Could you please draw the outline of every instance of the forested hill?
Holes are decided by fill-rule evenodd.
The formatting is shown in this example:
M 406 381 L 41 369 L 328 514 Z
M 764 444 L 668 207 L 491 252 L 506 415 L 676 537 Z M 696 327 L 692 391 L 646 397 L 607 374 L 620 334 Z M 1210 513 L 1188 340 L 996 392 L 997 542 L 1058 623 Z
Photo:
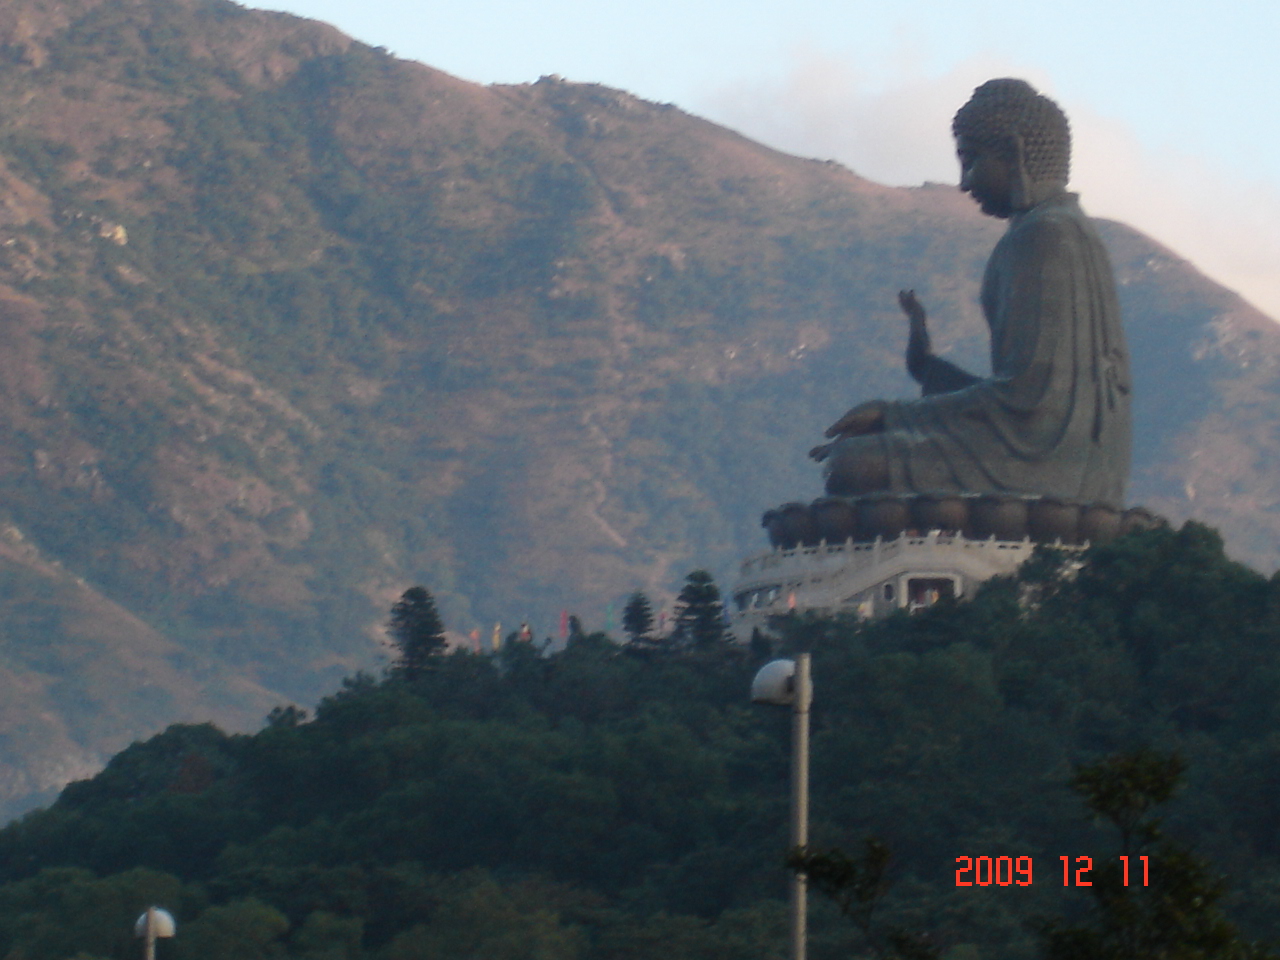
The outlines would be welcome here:
M 69 786 L 55 805 L 0 830 L 0 954 L 32 960 L 135 956 L 130 923 L 149 902 L 177 914 L 178 939 L 161 947 L 180 960 L 436 960 L 772 960 L 786 952 L 787 711 L 747 705 L 750 678 L 769 653 L 757 644 L 623 647 L 596 633 L 551 656 L 514 641 L 496 655 L 443 654 L 385 680 L 357 676 L 320 704 L 314 719 L 283 710 L 256 736 L 229 736 L 208 725 L 175 727 L 118 755 L 98 777 Z M 1212 530 L 1194 524 L 1133 535 L 1091 552 L 1081 569 L 1050 553 L 1033 559 L 1017 580 L 992 580 L 974 600 L 873 623 L 794 620 L 782 626 L 792 645 L 811 649 L 814 670 L 812 844 L 843 849 L 856 864 L 868 835 L 889 849 L 888 893 L 853 903 L 871 907 L 870 939 L 815 896 L 812 956 L 969 960 L 1187 956 L 1270 959 L 1238 949 L 1239 938 L 1280 938 L 1274 898 L 1280 874 L 1277 713 L 1280 702 L 1280 584 L 1227 561 Z M 1183 786 L 1172 793 L 1159 761 L 1098 777 L 1097 766 L 1141 749 L 1184 760 Z M 1068 786 L 1080 764 L 1093 769 L 1100 806 L 1130 833 L 1087 816 L 1083 798 Z M 967 871 L 969 886 L 957 886 L 957 857 L 988 858 L 986 873 Z M 1131 884 L 1119 883 L 1120 854 L 1130 855 Z M 993 883 L 992 861 L 1021 864 Z M 1049 953 L 1046 928 L 1073 949 Z M 916 951 L 887 950 L 906 936 Z
M 210 717 L 245 730 L 281 698 L 309 703 L 356 667 L 376 665 L 382 614 L 408 584 L 427 584 L 459 632 L 529 621 L 540 635 L 554 632 L 563 608 L 597 626 L 636 587 L 661 597 L 695 566 L 728 578 L 737 556 L 762 546 L 761 510 L 819 493 L 818 472 L 803 454 L 826 425 L 858 398 L 909 395 L 896 290 L 913 286 L 936 319 L 935 344 L 980 370 L 986 341 L 975 299 L 979 272 L 999 230 L 952 187 L 881 188 L 834 164 L 787 157 L 678 110 L 602 87 L 547 78 L 526 86 L 480 87 L 358 44 L 325 26 L 216 0 L 6 0 L 0 7 L 0 325 L 0 704 L 0 796 L 13 801 L 93 769 L 113 750 L 172 719 Z M 1137 456 L 1132 499 L 1178 520 L 1191 514 L 1221 527 L 1233 552 L 1265 568 L 1277 563 L 1277 332 L 1271 322 L 1167 251 L 1119 224 L 1103 224 L 1117 264 L 1136 366 Z

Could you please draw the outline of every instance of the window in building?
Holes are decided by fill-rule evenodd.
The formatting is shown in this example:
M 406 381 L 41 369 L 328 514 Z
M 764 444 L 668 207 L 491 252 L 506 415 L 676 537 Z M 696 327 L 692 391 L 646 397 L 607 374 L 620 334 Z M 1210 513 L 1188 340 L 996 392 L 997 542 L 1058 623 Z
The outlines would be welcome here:
M 909 609 L 914 610 L 930 606 L 945 598 L 954 598 L 957 593 L 957 585 L 955 579 L 948 577 L 918 577 L 907 579 L 907 600 Z

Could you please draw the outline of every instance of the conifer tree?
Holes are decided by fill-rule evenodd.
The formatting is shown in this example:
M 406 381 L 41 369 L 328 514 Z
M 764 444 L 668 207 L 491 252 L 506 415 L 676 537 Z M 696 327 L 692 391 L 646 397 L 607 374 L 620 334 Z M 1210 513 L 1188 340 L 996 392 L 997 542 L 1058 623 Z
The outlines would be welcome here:
M 696 570 L 689 574 L 676 602 L 675 609 L 676 634 L 681 641 L 697 647 L 709 647 L 724 641 L 727 637 L 724 621 L 724 609 L 719 590 L 711 574 L 704 570 Z
M 641 642 L 647 638 L 654 625 L 654 619 L 651 602 L 642 591 L 636 591 L 629 597 L 623 612 L 623 627 L 629 639 L 633 643 Z
M 397 650 L 397 657 L 391 668 L 392 674 L 410 680 L 418 679 L 429 669 L 431 658 L 443 652 L 447 645 L 443 624 L 437 612 L 434 600 L 428 591 L 419 585 L 408 589 L 392 607 L 387 629 Z

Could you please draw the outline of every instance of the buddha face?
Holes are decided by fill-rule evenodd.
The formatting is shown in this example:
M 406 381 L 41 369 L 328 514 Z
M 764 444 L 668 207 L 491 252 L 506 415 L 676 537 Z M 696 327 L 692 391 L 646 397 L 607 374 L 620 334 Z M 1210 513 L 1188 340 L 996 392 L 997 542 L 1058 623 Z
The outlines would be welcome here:
M 961 168 L 960 189 L 969 194 L 978 202 L 983 212 L 989 215 L 1001 218 L 1007 218 L 1013 215 L 1013 196 L 1015 179 L 1019 173 L 1014 160 L 988 147 L 979 145 L 962 135 L 957 141 L 957 153 Z

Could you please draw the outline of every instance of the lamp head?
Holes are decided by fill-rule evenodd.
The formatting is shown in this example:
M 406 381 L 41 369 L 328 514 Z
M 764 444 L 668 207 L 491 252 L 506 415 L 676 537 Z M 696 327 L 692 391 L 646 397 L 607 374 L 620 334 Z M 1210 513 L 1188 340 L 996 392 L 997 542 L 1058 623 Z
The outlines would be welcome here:
M 757 673 L 752 683 L 751 692 L 752 702 L 786 706 L 792 706 L 795 698 L 795 679 L 796 665 L 793 659 L 778 659 L 765 664 Z

